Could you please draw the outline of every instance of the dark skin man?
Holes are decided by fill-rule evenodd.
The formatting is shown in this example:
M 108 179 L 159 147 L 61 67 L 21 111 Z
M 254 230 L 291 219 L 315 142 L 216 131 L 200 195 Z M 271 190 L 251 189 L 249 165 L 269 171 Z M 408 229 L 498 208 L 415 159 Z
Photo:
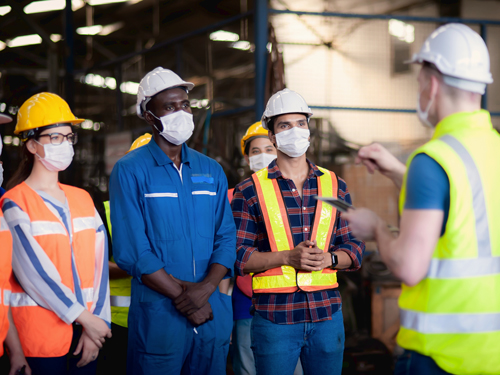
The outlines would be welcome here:
M 213 319 L 212 309 L 208 300 L 222 279 L 227 274 L 228 268 L 214 262 L 210 267 L 208 274 L 203 281 L 195 283 L 179 280 L 168 274 L 163 268 L 151 274 L 144 274 L 141 279 L 145 285 L 171 299 L 178 311 L 186 317 L 195 327 Z M 192 113 L 187 93 L 183 88 L 173 88 L 161 92 L 154 96 L 146 106 L 147 110 L 144 114 L 144 118 L 152 127 L 153 138 L 162 151 L 172 160 L 176 167 L 180 168 L 182 157 L 182 145 L 174 145 L 161 136 L 157 129 L 163 130 L 162 122 L 157 119 L 181 110 L 191 114 Z

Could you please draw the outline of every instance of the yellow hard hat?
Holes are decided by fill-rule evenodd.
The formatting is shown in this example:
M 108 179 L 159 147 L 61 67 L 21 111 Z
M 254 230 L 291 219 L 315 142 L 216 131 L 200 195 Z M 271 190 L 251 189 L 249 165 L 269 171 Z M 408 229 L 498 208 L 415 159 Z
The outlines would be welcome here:
M 23 103 L 18 112 L 17 117 L 17 123 L 14 132 L 16 134 L 22 133 L 21 138 L 25 139 L 34 134 L 37 129 L 48 126 L 62 124 L 75 125 L 85 121 L 78 118 L 72 113 L 70 108 L 66 101 L 56 94 L 46 92 L 42 92 L 33 96 Z
M 127 152 L 127 153 L 132 151 L 145 145 L 149 143 L 152 137 L 152 135 L 148 133 L 144 133 L 146 134 L 142 135 L 135 140 L 132 144 L 130 148 Z
M 252 141 L 254 138 L 259 137 L 268 137 L 268 130 L 264 129 L 261 122 L 260 121 L 251 125 L 247 130 L 244 136 L 242 137 L 241 142 L 241 151 L 243 156 L 245 153 L 245 148 L 248 142 Z

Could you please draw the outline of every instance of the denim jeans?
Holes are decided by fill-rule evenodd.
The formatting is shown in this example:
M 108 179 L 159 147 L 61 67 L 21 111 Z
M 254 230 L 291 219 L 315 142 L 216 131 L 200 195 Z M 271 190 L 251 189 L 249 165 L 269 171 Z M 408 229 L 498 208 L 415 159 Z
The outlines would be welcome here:
M 252 319 L 239 319 L 234 322 L 232 341 L 233 351 L 233 370 L 235 375 L 256 375 L 255 361 L 251 347 L 251 325 Z M 302 375 L 303 373 L 299 359 L 293 375 Z
M 451 375 L 439 367 L 431 357 L 423 355 L 411 350 L 405 350 L 404 353 L 399 356 L 395 368 L 394 375 L 423 375 L 421 374 L 430 375 Z
M 288 325 L 275 324 L 264 318 L 257 311 L 253 317 L 251 330 L 252 340 L 252 348 L 256 362 L 257 375 L 293 375 L 298 359 L 300 358 L 305 375 L 315 375 L 323 373 L 330 375 L 340 375 L 342 370 L 344 341 L 344 329 L 342 311 L 340 310 L 333 314 L 331 320 L 312 323 L 300 323 Z

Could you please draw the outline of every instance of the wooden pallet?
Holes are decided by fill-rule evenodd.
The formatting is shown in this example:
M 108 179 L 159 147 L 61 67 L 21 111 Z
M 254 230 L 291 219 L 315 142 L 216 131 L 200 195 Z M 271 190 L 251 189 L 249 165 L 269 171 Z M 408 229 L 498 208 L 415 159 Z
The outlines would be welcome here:
M 392 353 L 396 345 L 396 336 L 398 332 L 400 324 L 399 314 L 399 310 L 397 302 L 401 292 L 401 287 L 399 283 L 393 282 L 376 282 L 372 284 L 372 337 L 376 338 L 383 342 Z

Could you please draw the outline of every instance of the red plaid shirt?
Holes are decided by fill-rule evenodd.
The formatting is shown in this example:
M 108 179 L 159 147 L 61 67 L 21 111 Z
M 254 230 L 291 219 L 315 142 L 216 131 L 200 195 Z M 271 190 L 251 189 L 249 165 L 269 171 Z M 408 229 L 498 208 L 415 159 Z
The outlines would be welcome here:
M 292 324 L 304 322 L 314 322 L 332 319 L 331 316 L 341 308 L 341 298 L 338 289 L 308 293 L 300 291 L 293 293 L 273 293 L 254 294 L 252 301 L 255 309 L 261 316 L 277 324 Z M 271 252 L 267 232 L 252 180 L 249 178 L 236 186 L 232 203 L 232 208 L 237 230 L 237 250 L 236 271 L 238 275 L 244 275 L 243 270 L 249 258 L 254 251 Z M 311 227 L 314 221 L 316 200 L 312 197 L 317 195 L 317 177 L 323 174 L 315 165 L 308 160 L 310 167 L 309 175 L 303 186 L 303 199 L 299 194 L 293 181 L 283 177 L 275 160 L 269 166 L 268 178 L 277 179 L 287 208 L 295 245 L 309 239 Z M 329 251 L 345 251 L 353 261 L 349 272 L 360 268 L 364 250 L 364 243 L 354 238 L 349 229 L 346 221 L 342 219 L 340 214 L 335 233 L 332 237 Z M 351 200 L 345 182 L 338 178 L 339 198 L 351 204 Z

